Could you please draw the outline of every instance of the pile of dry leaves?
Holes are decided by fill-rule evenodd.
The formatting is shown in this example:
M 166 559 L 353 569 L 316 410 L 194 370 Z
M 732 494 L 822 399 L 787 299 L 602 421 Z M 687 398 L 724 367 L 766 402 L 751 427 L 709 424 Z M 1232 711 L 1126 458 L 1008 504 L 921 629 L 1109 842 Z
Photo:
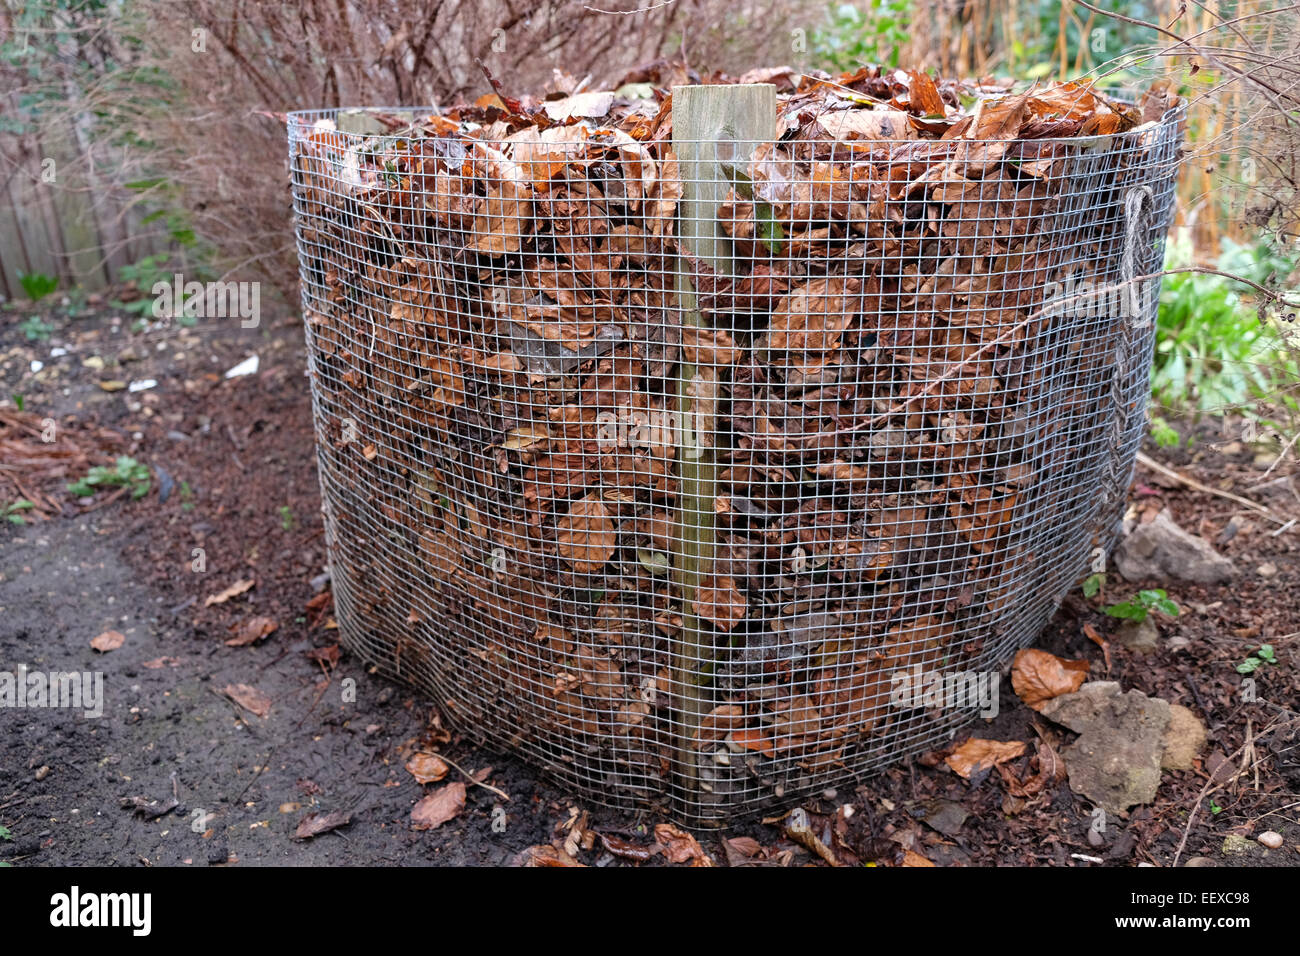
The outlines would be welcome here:
M 908 72 L 865 69 L 833 79 L 782 69 L 739 78 L 777 84 L 779 139 L 729 163 L 730 190 L 718 212 L 732 249 L 726 264 L 689 256 L 675 238 L 684 178 L 672 147 L 671 94 L 646 82 L 525 102 L 498 93 L 420 121 L 372 112 L 384 135 L 345 132 L 345 116 L 295 126 L 293 176 L 326 503 L 342 632 L 354 649 L 433 691 L 460 727 L 519 749 L 607 800 L 648 799 L 669 791 L 681 750 L 702 754 L 687 802 L 739 805 L 807 790 L 881 755 L 925 746 L 935 715 L 889 703 L 899 671 L 974 668 L 1030 639 L 1088 556 L 1097 479 L 1106 457 L 1116 320 L 1043 309 L 1047 287 L 1070 271 L 1104 276 L 1121 252 L 1123 189 L 1150 181 L 1174 100 L 1160 87 L 1128 107 L 1082 84 L 1043 85 L 1020 94 Z M 683 513 L 686 434 L 706 458 L 687 470 L 711 501 L 711 516 Z

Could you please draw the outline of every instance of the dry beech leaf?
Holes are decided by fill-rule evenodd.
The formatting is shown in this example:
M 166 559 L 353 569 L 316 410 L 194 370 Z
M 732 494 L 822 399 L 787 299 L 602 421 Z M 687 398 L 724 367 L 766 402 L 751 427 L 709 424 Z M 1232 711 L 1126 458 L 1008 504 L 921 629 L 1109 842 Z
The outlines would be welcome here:
M 205 607 L 224 603 L 230 599 L 246 592 L 254 586 L 254 579 L 240 579 L 221 592 L 208 596 L 204 602 Z
M 414 754 L 406 763 L 404 768 L 410 772 L 417 782 L 421 784 L 436 782 L 444 778 L 450 770 L 444 759 L 435 754 L 424 752 Z
M 916 139 L 916 132 L 909 121 L 908 114 L 899 110 L 872 110 L 850 109 L 830 112 L 818 117 L 817 122 L 832 138 L 845 141 L 862 140 L 885 140 Z
M 417 831 L 435 829 L 459 815 L 465 805 L 467 791 L 464 783 L 457 781 L 441 787 L 420 800 L 411 811 L 412 828 Z
M 304 840 L 339 828 L 348 824 L 351 820 L 351 812 L 343 811 L 335 811 L 327 813 L 321 813 L 313 811 L 307 814 L 298 824 L 293 835 L 295 839 Z
M 226 686 L 223 690 L 225 694 L 242 707 L 257 716 L 263 718 L 268 716 L 272 703 L 271 698 L 262 692 L 249 685 L 240 683 Z
M 562 849 L 549 845 L 539 845 L 525 849 L 520 855 L 520 865 L 527 867 L 586 867 L 583 863 L 575 859 Z
M 594 91 L 574 94 L 560 99 L 544 102 L 543 108 L 552 121 L 561 122 L 575 117 L 596 119 L 604 117 L 609 112 L 615 94 L 610 91 Z
M 969 738 L 951 752 L 945 761 L 950 768 L 964 779 L 969 779 L 971 775 L 981 769 L 988 769 L 1023 755 L 1025 751 L 1025 744 L 1020 741 L 999 741 L 977 738 Z
M 568 512 L 558 523 L 558 553 L 576 571 L 583 573 L 599 571 L 609 560 L 615 550 L 616 536 L 614 525 L 600 495 L 594 492 L 573 503 Z
M 723 631 L 730 631 L 745 617 L 748 609 L 748 602 L 738 589 L 733 578 L 716 576 L 706 577 L 697 588 L 693 606 L 696 613 Z
M 94 650 L 104 653 L 120 648 L 125 641 L 125 637 L 122 633 L 115 630 L 108 630 L 98 635 L 90 641 L 90 645 Z
M 1032 709 L 1039 710 L 1044 702 L 1058 696 L 1076 691 L 1086 679 L 1089 671 L 1089 662 L 1085 660 L 1065 660 L 1040 649 L 1029 648 L 1018 651 L 1013 660 L 1011 677 L 1013 689 L 1023 702 Z
M 225 642 L 226 646 L 236 647 L 250 645 L 262 640 L 276 630 L 278 626 L 277 622 L 272 618 L 264 616 L 256 616 L 232 627 L 233 637 Z
M 668 823 L 662 823 L 655 826 L 655 840 L 663 849 L 666 858 L 673 863 L 689 863 L 693 866 L 709 867 L 714 865 L 711 859 L 705 852 L 695 837 Z

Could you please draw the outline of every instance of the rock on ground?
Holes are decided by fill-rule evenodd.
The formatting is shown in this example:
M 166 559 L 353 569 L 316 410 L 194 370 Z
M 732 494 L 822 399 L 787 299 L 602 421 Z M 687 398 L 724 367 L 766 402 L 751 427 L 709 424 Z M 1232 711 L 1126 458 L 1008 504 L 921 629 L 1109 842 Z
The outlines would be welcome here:
M 1164 753 L 1161 766 L 1166 770 L 1193 770 L 1194 761 L 1203 749 L 1207 739 L 1207 732 L 1205 727 L 1192 711 L 1182 705 L 1170 704 L 1170 721 L 1163 738 Z
M 1165 508 L 1150 523 L 1138 526 L 1118 547 L 1115 554 L 1115 564 L 1120 574 L 1130 582 L 1158 579 L 1173 579 L 1205 584 L 1225 583 L 1232 578 L 1236 569 L 1230 560 L 1214 551 L 1209 543 L 1179 527 Z
M 1045 703 L 1041 713 L 1081 735 L 1063 751 L 1071 788 L 1108 812 L 1121 813 L 1133 805 L 1152 803 L 1160 784 L 1165 732 L 1171 720 L 1169 703 L 1161 699 L 1148 697 L 1137 689 L 1122 693 L 1116 682 L 1091 682 L 1082 686 L 1077 692 L 1060 696 Z

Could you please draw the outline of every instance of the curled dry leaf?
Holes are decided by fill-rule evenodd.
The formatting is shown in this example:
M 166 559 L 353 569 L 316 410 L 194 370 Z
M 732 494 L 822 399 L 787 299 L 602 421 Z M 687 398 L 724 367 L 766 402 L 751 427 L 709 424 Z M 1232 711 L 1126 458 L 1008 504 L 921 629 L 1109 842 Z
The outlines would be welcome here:
M 467 793 L 465 784 L 458 781 L 443 786 L 419 801 L 411 811 L 412 828 L 417 831 L 435 829 L 460 814 L 464 807 Z
M 444 778 L 449 771 L 449 767 L 443 759 L 436 754 L 421 752 L 415 754 L 406 762 L 405 767 L 413 776 L 418 783 L 423 784 L 436 782 Z
M 224 603 L 231 598 L 244 593 L 251 589 L 255 583 L 253 579 L 240 579 L 221 592 L 208 596 L 204 602 L 205 607 Z
M 257 616 L 234 626 L 230 629 L 235 636 L 225 642 L 226 646 L 244 646 L 253 644 L 265 638 L 277 629 L 278 625 L 274 619 L 266 616 Z
M 242 707 L 257 716 L 263 718 L 268 716 L 272 703 L 271 698 L 264 693 L 249 685 L 241 683 L 226 686 L 223 691 L 229 698 Z
M 977 738 L 969 738 L 949 754 L 945 761 L 952 770 L 965 779 L 982 769 L 990 769 L 1000 764 L 1018 758 L 1025 753 L 1025 744 L 1020 741 L 999 741 Z
M 90 645 L 93 649 L 102 653 L 108 652 L 119 648 L 124 644 L 125 637 L 122 633 L 115 630 L 108 630 L 98 635 L 91 640 Z
M 657 824 L 654 830 L 656 841 L 663 849 L 666 858 L 673 863 L 689 863 L 693 866 L 709 867 L 714 865 L 712 860 L 705 852 L 695 837 L 668 823 Z
M 1026 705 L 1035 710 L 1039 710 L 1044 702 L 1058 696 L 1076 691 L 1086 679 L 1089 671 L 1089 662 L 1085 660 L 1065 660 L 1040 649 L 1028 648 L 1019 651 L 1014 658 L 1011 677 L 1014 691 Z
M 936 867 L 935 863 L 924 856 L 910 849 L 904 849 L 903 859 L 901 865 L 904 867 Z
M 585 867 L 585 865 L 571 856 L 565 850 L 547 844 L 527 848 L 519 855 L 519 865 L 526 867 Z
M 694 608 L 697 614 L 723 631 L 731 631 L 746 615 L 748 607 L 747 600 L 737 587 L 733 578 L 714 575 L 704 579 L 697 589 L 694 604 Z
M 301 840 L 308 839 L 317 835 L 337 829 L 348 824 L 351 820 L 351 814 L 346 811 L 335 811 L 327 813 L 321 813 L 313 811 L 307 814 L 298 824 L 294 833 L 294 838 Z

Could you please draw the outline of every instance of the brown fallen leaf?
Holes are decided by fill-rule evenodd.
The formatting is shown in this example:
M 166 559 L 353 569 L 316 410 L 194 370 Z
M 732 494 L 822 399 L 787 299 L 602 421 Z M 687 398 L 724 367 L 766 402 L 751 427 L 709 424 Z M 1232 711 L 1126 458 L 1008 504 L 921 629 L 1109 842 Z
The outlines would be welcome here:
M 593 493 L 573 503 L 568 513 L 559 521 L 558 536 L 558 552 L 576 572 L 598 572 L 609 560 L 615 550 L 617 539 L 615 527 L 599 493 Z
M 203 606 L 207 607 L 224 603 L 231 598 L 246 592 L 254 586 L 254 581 L 250 579 L 240 579 L 221 592 L 206 597 Z
M 1018 651 L 1013 661 L 1011 678 L 1014 691 L 1027 706 L 1037 711 L 1044 702 L 1058 696 L 1078 690 L 1086 678 L 1089 670 L 1089 662 L 1085 660 L 1069 661 L 1039 649 L 1028 648 Z
M 750 865 L 750 861 L 763 852 L 763 847 L 755 838 L 744 836 L 724 839 L 724 849 L 727 855 L 729 866 L 735 866 Z
M 466 785 L 458 781 L 443 786 L 419 801 L 411 811 L 412 829 L 419 831 L 435 829 L 458 815 L 464 809 L 466 798 Z
M 257 616 L 234 626 L 231 629 L 235 636 L 225 642 L 226 646 L 234 647 L 251 645 L 265 638 L 277 629 L 278 623 L 272 618 L 264 616 Z
M 907 867 L 936 867 L 935 863 L 922 855 L 911 850 L 904 849 L 903 860 L 900 866 Z
M 115 630 L 108 630 L 98 635 L 90 641 L 90 646 L 97 651 L 104 653 L 120 648 L 125 641 L 125 637 L 122 633 Z
M 142 666 L 148 669 L 160 669 L 164 667 L 177 667 L 180 663 L 182 659 L 175 657 L 163 656 L 143 662 Z
M 1025 744 L 1020 741 L 1000 741 L 978 738 L 969 738 L 951 752 L 944 762 L 963 779 L 969 779 L 972 774 L 983 768 L 992 768 L 1002 763 L 1022 756 L 1025 751 Z
M 748 601 L 738 589 L 734 580 L 729 577 L 710 576 L 703 581 L 697 589 L 694 604 L 694 608 L 697 614 L 724 631 L 730 631 L 745 617 L 748 609 Z
M 830 866 L 837 867 L 842 865 L 835 853 L 816 833 L 808 813 L 801 808 L 797 808 L 786 817 L 783 829 L 788 837 L 819 857 Z
M 599 838 L 606 851 L 615 856 L 637 862 L 646 862 L 652 855 L 652 847 L 634 843 L 612 834 L 600 833 Z
M 421 784 L 436 782 L 444 778 L 449 771 L 449 767 L 443 759 L 436 754 L 421 752 L 413 755 L 405 764 L 405 769 L 412 774 L 416 781 Z
M 524 867 L 585 867 L 585 865 L 557 847 L 550 845 L 539 845 L 527 848 L 521 852 L 518 858 L 519 864 Z
M 695 837 L 668 823 L 657 824 L 654 831 L 656 840 L 662 848 L 667 859 L 673 863 L 689 863 L 693 866 L 709 867 L 714 865 L 712 860 L 705 852 Z
M 239 705 L 259 717 L 264 718 L 268 716 L 272 701 L 266 694 L 249 685 L 243 683 L 228 685 L 221 691 Z
M 1102 649 L 1105 666 L 1108 674 L 1112 666 L 1109 641 L 1100 634 L 1092 624 L 1084 623 L 1083 628 L 1085 635 Z
M 1064 761 L 1049 744 L 1041 740 L 1037 743 L 1037 752 L 1030 762 L 1030 770 L 1035 771 L 1033 776 L 1023 780 L 1017 779 L 1011 769 L 1003 765 L 996 767 L 1012 797 L 1026 798 L 1035 796 L 1051 785 L 1065 779 L 1066 769 Z
M 323 814 L 314 811 L 307 814 L 298 824 L 294 833 L 294 839 L 304 840 L 341 827 L 349 823 L 352 815 L 346 811 L 335 811 Z

